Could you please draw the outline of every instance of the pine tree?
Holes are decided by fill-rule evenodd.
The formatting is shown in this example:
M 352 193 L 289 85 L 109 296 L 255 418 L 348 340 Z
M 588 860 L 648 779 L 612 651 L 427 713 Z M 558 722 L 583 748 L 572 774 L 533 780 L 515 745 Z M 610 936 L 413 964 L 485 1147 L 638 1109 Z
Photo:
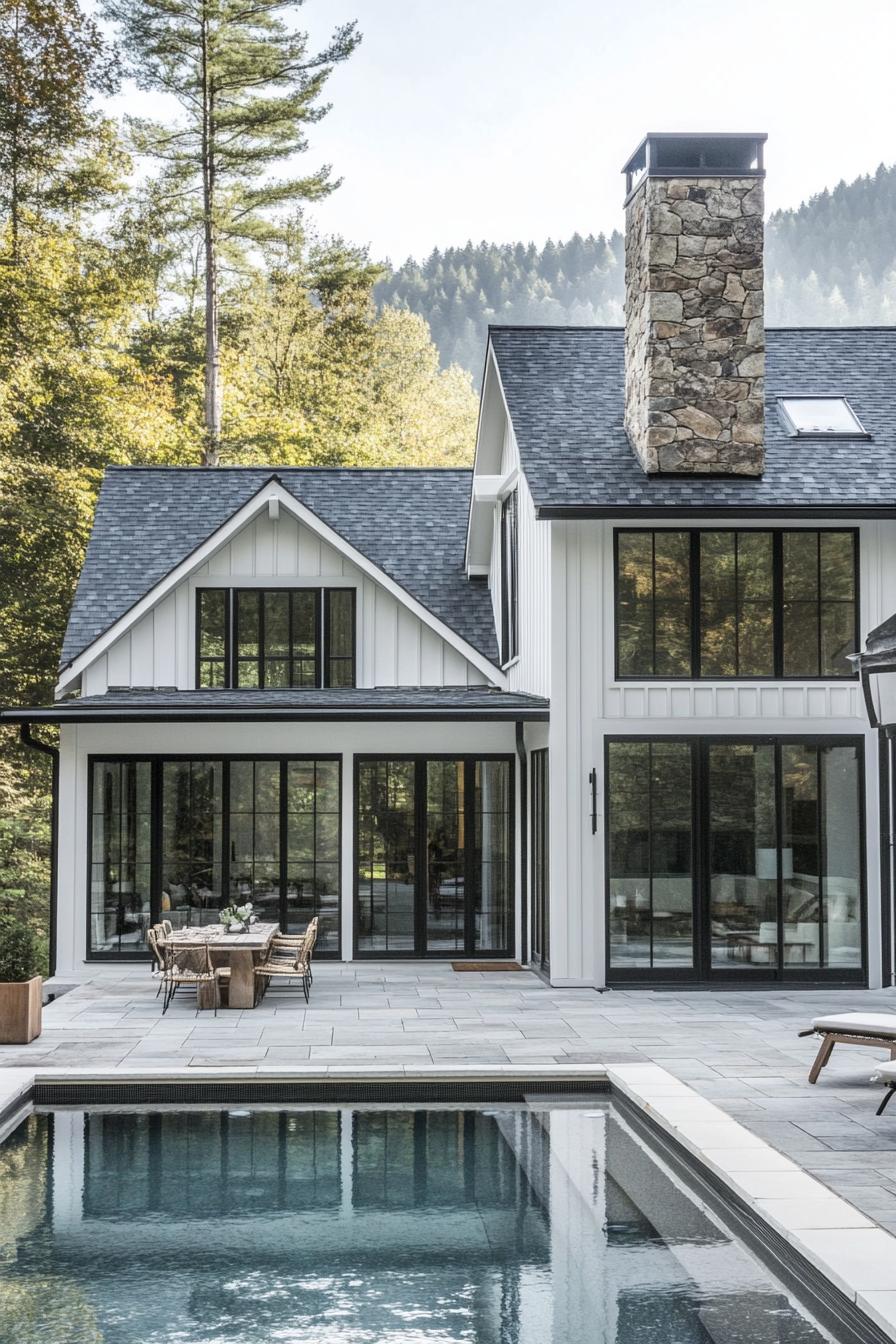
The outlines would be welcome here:
M 204 277 L 205 376 L 204 381 L 205 465 L 217 465 L 221 446 L 222 396 L 219 309 L 220 268 L 230 249 L 271 240 L 280 232 L 271 212 L 304 200 L 319 199 L 335 188 L 327 167 L 307 175 L 273 179 L 274 167 L 307 148 L 306 127 L 326 114 L 319 97 L 334 65 L 346 59 L 360 40 L 354 23 L 338 28 L 327 46 L 314 56 L 308 53 L 307 34 L 289 31 L 282 17 L 286 0 L 255 0 L 248 6 L 237 0 L 105 0 L 105 14 L 119 24 L 132 71 L 140 87 L 175 97 L 183 112 L 176 124 L 130 118 L 129 126 L 135 150 L 161 161 L 166 189 L 183 228 L 196 228 L 201 233 Z

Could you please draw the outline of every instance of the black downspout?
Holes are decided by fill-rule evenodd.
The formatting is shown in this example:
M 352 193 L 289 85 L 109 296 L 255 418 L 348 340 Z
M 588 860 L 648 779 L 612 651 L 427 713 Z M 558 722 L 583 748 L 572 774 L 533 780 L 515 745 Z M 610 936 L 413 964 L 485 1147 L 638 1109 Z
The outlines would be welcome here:
M 520 775 L 520 853 L 521 937 L 521 960 L 526 965 L 531 958 L 528 943 L 528 815 L 527 792 L 527 756 L 524 735 L 524 723 L 518 720 L 515 725 L 516 731 L 516 745 Z
M 43 742 L 32 736 L 30 723 L 24 722 L 20 726 L 20 740 L 25 746 L 30 747 L 50 757 L 52 764 L 50 880 L 50 909 L 48 957 L 49 961 L 49 977 L 54 976 L 56 968 L 57 936 L 58 858 L 58 802 L 59 780 L 59 748 Z

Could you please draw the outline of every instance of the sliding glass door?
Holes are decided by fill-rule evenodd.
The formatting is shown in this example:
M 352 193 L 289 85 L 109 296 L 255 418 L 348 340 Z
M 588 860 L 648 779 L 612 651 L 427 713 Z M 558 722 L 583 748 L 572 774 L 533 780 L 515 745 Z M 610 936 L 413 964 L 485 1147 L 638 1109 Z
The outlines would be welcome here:
M 861 979 L 863 971 L 864 867 L 862 829 L 862 743 L 851 739 L 622 739 L 608 742 L 606 767 L 609 979 Z
M 363 758 L 358 758 L 356 781 L 356 953 L 361 956 L 404 956 L 509 955 L 513 945 L 512 820 L 512 766 L 508 759 L 434 758 Z

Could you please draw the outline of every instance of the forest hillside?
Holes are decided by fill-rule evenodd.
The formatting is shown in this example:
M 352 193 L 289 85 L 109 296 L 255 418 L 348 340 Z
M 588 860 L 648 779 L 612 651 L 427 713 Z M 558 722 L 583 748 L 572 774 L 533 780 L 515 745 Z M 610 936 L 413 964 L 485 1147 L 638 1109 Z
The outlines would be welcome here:
M 427 320 L 444 367 L 458 364 L 480 378 L 485 328 L 491 322 L 546 324 L 620 324 L 622 320 L 624 245 L 620 231 L 574 236 L 564 242 L 498 244 L 486 242 L 433 251 L 424 261 L 409 260 L 381 280 L 374 291 L 379 304 L 406 307 Z M 766 224 L 766 312 L 769 325 L 889 324 L 896 321 L 896 167 L 880 166 L 875 173 L 825 190 L 797 208 L 773 213 Z

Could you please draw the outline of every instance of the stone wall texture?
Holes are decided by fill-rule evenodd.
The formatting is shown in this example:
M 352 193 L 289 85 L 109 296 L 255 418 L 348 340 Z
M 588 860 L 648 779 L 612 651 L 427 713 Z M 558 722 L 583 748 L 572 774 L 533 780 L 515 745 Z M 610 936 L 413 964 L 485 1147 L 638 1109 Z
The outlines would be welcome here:
M 646 178 L 626 207 L 626 274 L 625 343 L 626 431 L 645 472 L 761 475 L 763 467 L 764 415 L 763 230 L 763 183 L 761 178 Z

